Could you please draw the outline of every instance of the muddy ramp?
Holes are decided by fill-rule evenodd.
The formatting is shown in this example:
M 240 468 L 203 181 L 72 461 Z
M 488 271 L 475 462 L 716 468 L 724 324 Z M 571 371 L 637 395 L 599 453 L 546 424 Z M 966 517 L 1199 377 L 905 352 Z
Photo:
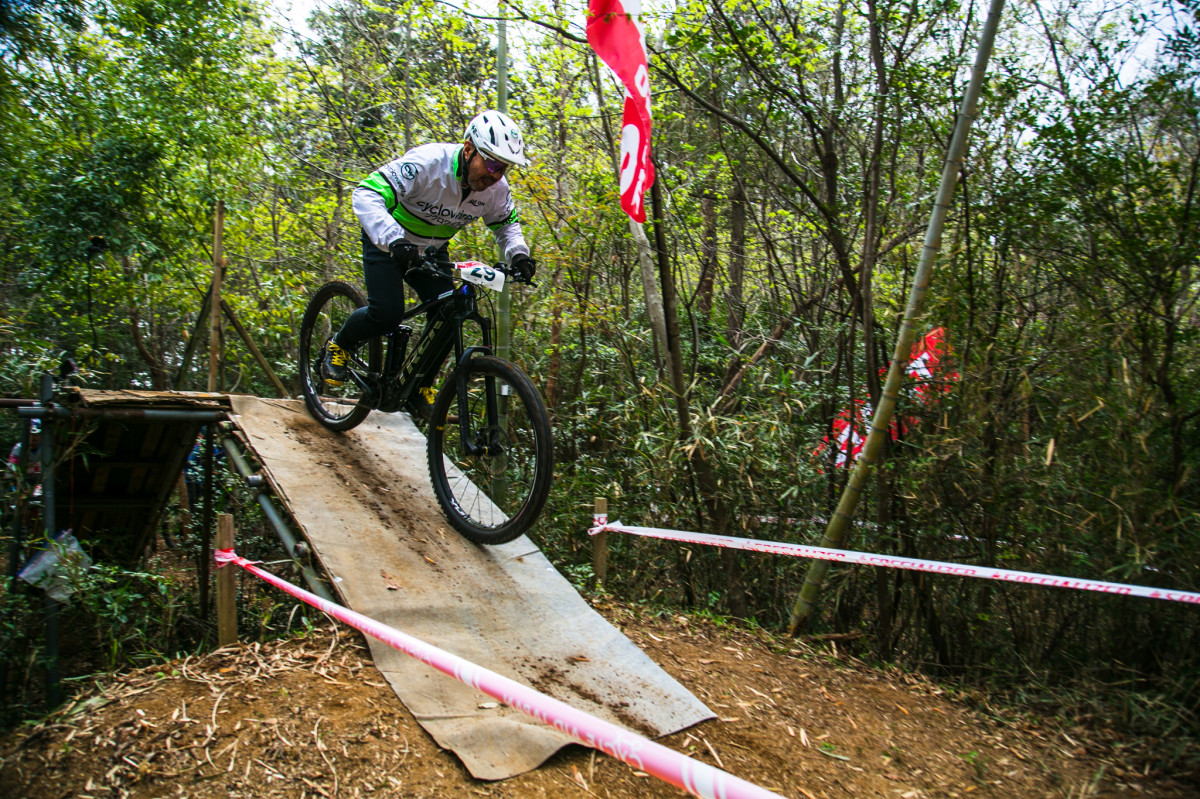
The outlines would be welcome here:
M 234 397 L 234 419 L 262 462 L 274 490 L 288 508 L 348 607 L 602 718 L 649 737 L 668 735 L 714 715 L 587 604 L 526 536 L 499 547 L 478 547 L 464 540 L 448 526 L 429 487 L 424 438 L 404 414 L 373 413 L 360 427 L 341 435 L 330 433 L 313 421 L 298 401 Z M 502 779 L 533 769 L 571 739 L 370 638 L 375 663 L 406 706 L 440 746 L 452 750 L 478 779 Z

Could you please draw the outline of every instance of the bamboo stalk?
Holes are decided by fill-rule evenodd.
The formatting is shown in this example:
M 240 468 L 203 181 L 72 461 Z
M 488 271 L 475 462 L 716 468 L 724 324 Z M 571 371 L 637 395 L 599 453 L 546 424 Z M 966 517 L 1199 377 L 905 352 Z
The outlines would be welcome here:
M 223 298 L 219 303 L 223 311 L 252 354 L 256 361 L 273 384 L 279 396 L 286 399 L 289 395 L 287 389 L 252 339 L 249 332 L 236 317 L 233 310 Z
M 222 244 L 224 212 L 224 200 L 217 200 L 214 223 L 213 256 L 213 277 L 211 289 L 211 308 L 220 308 L 221 285 L 224 262 Z M 209 370 L 207 385 L 207 391 L 212 392 L 217 390 L 217 380 L 221 349 L 220 345 L 221 313 L 210 313 L 211 328 L 210 333 Z

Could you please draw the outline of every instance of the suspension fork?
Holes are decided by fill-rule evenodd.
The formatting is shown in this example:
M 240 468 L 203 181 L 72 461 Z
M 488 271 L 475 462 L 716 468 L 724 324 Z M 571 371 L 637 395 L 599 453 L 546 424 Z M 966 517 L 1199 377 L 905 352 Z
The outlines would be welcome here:
M 485 439 L 482 431 L 496 430 L 500 420 L 501 414 L 493 375 L 485 377 L 486 418 L 480 421 L 481 429 L 473 431 L 467 391 L 467 366 L 470 359 L 478 354 L 489 355 L 493 353 L 492 330 L 492 320 L 480 314 L 474 304 L 474 296 L 469 290 L 465 295 L 470 303 L 465 313 L 458 317 L 455 329 L 456 389 L 461 445 L 468 456 L 492 456 L 500 453 L 501 445 L 498 435 Z M 480 327 L 482 345 L 464 347 L 463 329 L 466 322 L 474 322 Z
M 469 413 L 467 390 L 467 365 L 471 357 L 481 354 L 492 355 L 492 321 L 472 308 L 470 313 L 464 315 L 457 327 L 458 338 L 456 343 L 457 365 L 457 382 L 456 389 L 459 411 L 460 439 L 467 454 L 472 456 L 495 455 L 498 451 L 498 441 L 486 440 L 484 431 L 495 430 L 499 420 L 494 377 L 490 376 L 485 377 L 486 418 L 476 423 Z M 463 323 L 473 321 L 480 326 L 482 345 L 463 348 Z M 474 424 L 480 429 L 472 430 Z
M 479 354 L 490 354 L 491 348 L 487 346 L 473 346 L 465 350 L 459 359 L 456 371 L 456 390 L 459 415 L 460 439 L 465 453 L 472 456 L 491 455 L 498 454 L 498 441 L 484 440 L 483 432 L 494 429 L 499 420 L 499 410 L 495 387 L 495 379 L 492 375 L 485 376 L 485 418 L 476 424 L 469 412 L 469 402 L 467 392 L 467 364 L 472 357 Z M 480 429 L 472 430 L 474 424 Z

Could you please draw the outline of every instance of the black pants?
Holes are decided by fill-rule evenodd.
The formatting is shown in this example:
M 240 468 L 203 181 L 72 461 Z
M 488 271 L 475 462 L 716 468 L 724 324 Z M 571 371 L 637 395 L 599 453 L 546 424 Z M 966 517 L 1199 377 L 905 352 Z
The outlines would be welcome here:
M 452 280 L 421 273 L 409 272 L 402 281 L 398 268 L 389 255 L 381 251 L 369 240 L 364 232 L 362 238 L 364 274 L 368 305 L 353 312 L 334 338 L 339 347 L 350 350 L 365 340 L 391 332 L 403 321 L 404 305 L 404 282 L 408 282 L 423 303 L 453 289 Z M 438 254 L 439 259 L 448 261 L 448 245 L 443 245 Z M 421 385 L 431 385 L 436 375 L 426 374 Z M 448 346 L 439 362 L 449 354 Z

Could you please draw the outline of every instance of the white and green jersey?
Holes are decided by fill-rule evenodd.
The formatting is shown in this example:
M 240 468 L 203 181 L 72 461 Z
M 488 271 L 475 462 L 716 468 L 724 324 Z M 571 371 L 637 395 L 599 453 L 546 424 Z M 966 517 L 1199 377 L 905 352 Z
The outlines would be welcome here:
M 515 254 L 529 254 L 507 180 L 503 178 L 485 190 L 476 192 L 466 189 L 462 179 L 465 167 L 461 159 L 463 146 L 459 144 L 432 143 L 415 147 L 370 175 L 355 188 L 352 197 L 353 209 L 369 239 L 385 253 L 390 243 L 401 238 L 423 249 L 428 245 L 441 246 L 472 221 L 482 218 L 494 235 L 501 258 L 508 263 Z

